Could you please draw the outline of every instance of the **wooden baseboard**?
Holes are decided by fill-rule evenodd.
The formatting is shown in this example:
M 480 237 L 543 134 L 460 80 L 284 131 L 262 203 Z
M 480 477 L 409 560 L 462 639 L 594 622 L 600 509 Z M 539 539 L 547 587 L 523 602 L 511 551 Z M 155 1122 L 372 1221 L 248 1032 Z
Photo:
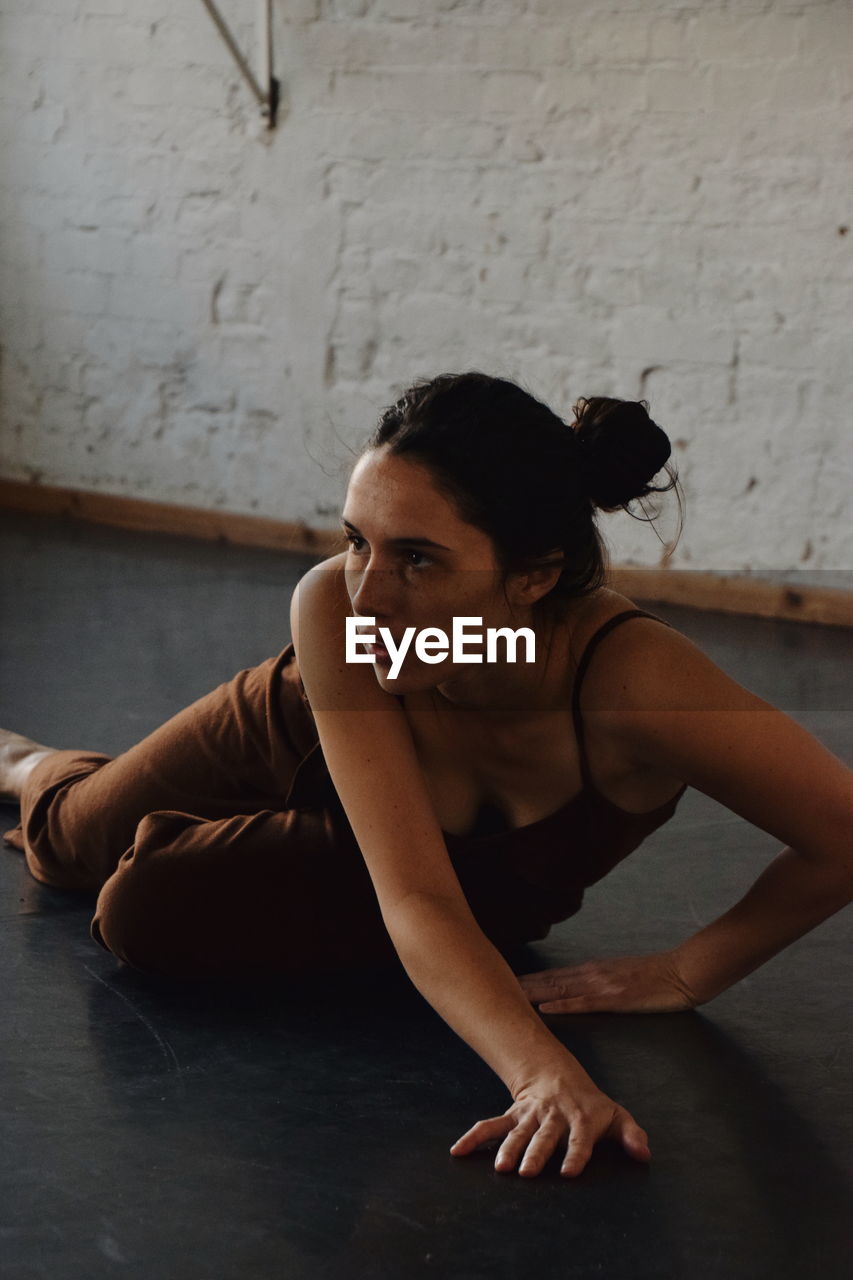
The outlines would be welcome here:
M 280 521 L 265 517 L 154 502 L 140 499 L 53 486 L 46 486 L 0 478 L 0 508 L 49 515 L 61 515 L 99 524 L 147 532 L 175 534 L 322 558 L 342 549 L 341 533 L 334 529 L 315 529 L 302 522 Z M 668 603 L 698 609 L 807 622 L 853 628 L 853 591 L 779 583 L 750 577 L 684 569 L 665 570 L 612 565 L 610 578 L 613 588 L 638 601 Z
M 339 531 L 314 529 L 302 522 L 289 522 L 251 515 L 169 504 L 122 496 L 51 486 L 45 486 L 0 478 L 0 507 L 40 514 L 67 516 L 93 523 L 146 532 L 171 534 L 321 557 L 342 550 L 343 543 Z
M 749 577 L 707 571 L 642 569 L 614 565 L 611 570 L 611 581 L 614 589 L 632 598 L 650 603 L 661 602 L 712 611 L 797 621 L 853 628 L 853 592 L 816 586 L 792 585 Z

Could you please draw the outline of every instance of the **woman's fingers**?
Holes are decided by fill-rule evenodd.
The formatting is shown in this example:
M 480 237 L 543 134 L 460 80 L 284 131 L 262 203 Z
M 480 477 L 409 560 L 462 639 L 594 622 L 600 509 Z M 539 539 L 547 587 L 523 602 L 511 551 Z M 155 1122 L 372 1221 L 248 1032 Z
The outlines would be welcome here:
M 515 1125 L 500 1147 L 495 1160 L 495 1169 L 499 1172 L 508 1172 L 515 1168 L 521 1155 L 536 1132 L 538 1126 L 535 1118 L 527 1121 L 522 1121 Z
M 483 1143 L 503 1136 L 514 1124 L 513 1118 L 509 1114 L 479 1121 L 456 1141 L 450 1149 L 452 1155 L 462 1155 L 467 1154 Z
M 535 1133 L 529 1143 L 519 1166 L 519 1173 L 524 1176 L 535 1176 L 540 1172 L 549 1159 L 566 1130 L 566 1124 L 554 1118 L 544 1121 Z
M 682 978 L 669 953 L 613 957 L 570 968 L 558 969 L 518 978 L 527 999 L 545 1013 L 622 1012 L 675 1012 L 695 1008 L 698 1001 Z
M 585 995 L 583 996 L 574 996 L 561 999 L 549 999 L 538 1004 L 538 1011 L 548 1014 L 597 1012 L 610 1011 L 611 1001 L 606 995 L 591 996 Z
M 496 1154 L 495 1169 L 499 1172 L 506 1172 L 515 1168 L 523 1155 L 519 1171 L 527 1175 L 537 1174 L 547 1161 L 567 1126 L 556 1119 L 545 1120 L 541 1125 L 533 1118 L 527 1121 L 516 1122 L 510 1114 L 478 1122 L 450 1148 L 451 1154 L 459 1156 L 467 1154 L 484 1143 L 507 1135 Z
M 591 1156 L 594 1144 L 594 1138 L 591 1128 L 582 1121 L 577 1121 L 571 1128 L 567 1152 L 561 1166 L 561 1175 L 576 1176 L 585 1168 Z
M 596 987 L 596 974 L 585 968 L 553 971 L 519 980 L 526 998 L 532 1003 L 575 997 L 594 991 Z
M 619 1107 L 608 1131 L 608 1135 L 620 1141 L 625 1149 L 633 1158 L 646 1162 L 650 1161 L 651 1153 L 648 1144 L 648 1135 L 624 1108 Z
M 564 978 L 547 987 L 538 988 L 530 998 L 542 1013 L 578 1013 L 610 1010 L 618 1007 L 619 987 L 602 976 L 586 973 L 570 979 Z
M 546 971 L 540 974 L 526 975 L 517 979 L 528 999 L 535 1000 L 545 998 L 561 989 L 568 975 L 565 971 Z
M 518 1120 L 510 1113 L 480 1121 L 450 1147 L 451 1154 L 458 1156 L 467 1154 L 486 1142 L 504 1138 L 497 1152 L 494 1167 L 497 1172 L 510 1172 L 518 1167 L 518 1173 L 527 1177 L 538 1175 L 568 1132 L 568 1145 L 560 1170 L 561 1175 L 576 1176 L 585 1169 L 600 1138 L 612 1138 L 620 1142 L 628 1154 L 638 1161 L 648 1163 L 651 1158 L 646 1131 L 640 1127 L 627 1110 L 617 1104 L 611 1104 L 614 1108 L 609 1125 L 606 1116 L 579 1114 L 570 1121 L 558 1114 L 546 1116 L 541 1122 L 533 1116 Z
M 604 1133 L 597 1135 L 594 1126 L 582 1119 L 574 1123 L 571 1130 L 567 1153 L 561 1168 L 561 1175 L 576 1176 L 585 1168 L 590 1159 L 598 1136 L 613 1138 L 621 1142 L 625 1149 L 633 1158 L 648 1163 L 651 1158 L 647 1134 L 624 1108 L 617 1106 L 612 1122 Z
M 561 1171 L 580 1172 L 589 1160 L 593 1145 L 588 1127 L 577 1121 L 572 1127 L 558 1117 L 548 1118 L 540 1124 L 534 1119 L 513 1124 L 512 1117 L 504 1116 L 479 1122 L 450 1148 L 453 1155 L 466 1154 L 483 1143 L 501 1136 L 509 1130 L 495 1157 L 495 1171 L 509 1172 L 515 1169 L 523 1176 L 535 1176 L 540 1173 L 569 1127 L 570 1133 L 569 1150 Z

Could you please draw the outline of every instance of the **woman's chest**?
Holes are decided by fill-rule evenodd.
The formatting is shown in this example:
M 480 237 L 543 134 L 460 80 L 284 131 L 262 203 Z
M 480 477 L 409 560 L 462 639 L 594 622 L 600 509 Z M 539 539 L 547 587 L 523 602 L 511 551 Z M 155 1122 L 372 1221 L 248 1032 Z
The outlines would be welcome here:
M 547 818 L 576 799 L 588 783 L 609 803 L 629 814 L 647 813 L 663 805 L 676 793 L 680 782 L 640 764 L 628 753 L 619 720 L 620 685 L 626 664 L 630 665 L 631 641 L 622 644 L 619 671 L 607 662 L 607 653 L 598 654 L 586 670 L 576 692 L 584 744 L 579 743 L 573 696 L 578 657 L 607 618 L 634 606 L 623 597 L 609 591 L 599 608 L 590 612 L 566 643 L 571 656 L 558 706 L 533 716 L 520 717 L 513 723 L 495 724 L 438 706 L 430 695 L 406 698 L 406 710 L 416 750 L 441 828 L 460 837 L 472 832 L 484 807 L 494 808 L 510 830 Z
M 543 718 L 540 724 L 520 726 L 512 737 L 430 727 L 415 722 L 412 729 L 415 748 L 440 826 L 446 832 L 461 836 L 472 832 L 484 807 L 496 810 L 509 829 L 516 829 L 549 817 L 579 795 L 584 786 L 579 747 L 570 710 Z M 586 723 L 585 728 L 585 750 L 593 786 L 610 802 L 631 812 L 643 812 L 666 798 L 657 801 L 632 766 L 626 761 L 612 734 L 602 724 Z

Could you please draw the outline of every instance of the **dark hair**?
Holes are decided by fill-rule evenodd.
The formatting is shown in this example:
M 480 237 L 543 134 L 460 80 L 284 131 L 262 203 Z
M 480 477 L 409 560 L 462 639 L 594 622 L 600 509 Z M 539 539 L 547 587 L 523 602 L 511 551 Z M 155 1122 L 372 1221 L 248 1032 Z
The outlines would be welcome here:
M 536 605 L 557 609 L 592 593 L 607 582 L 608 556 L 595 521 L 594 509 L 613 512 L 652 492 L 668 492 L 679 478 L 667 468 L 670 484 L 657 488 L 649 483 L 670 457 L 671 445 L 666 433 L 649 418 L 647 403 L 600 397 L 578 400 L 573 410 L 576 420 L 572 427 L 522 387 L 509 380 L 473 371 L 419 380 L 384 411 L 361 453 L 387 445 L 392 454 L 406 457 L 427 468 L 437 489 L 453 502 L 461 518 L 490 536 L 503 576 L 547 561 L 548 553 L 564 552 L 565 566 L 557 583 Z

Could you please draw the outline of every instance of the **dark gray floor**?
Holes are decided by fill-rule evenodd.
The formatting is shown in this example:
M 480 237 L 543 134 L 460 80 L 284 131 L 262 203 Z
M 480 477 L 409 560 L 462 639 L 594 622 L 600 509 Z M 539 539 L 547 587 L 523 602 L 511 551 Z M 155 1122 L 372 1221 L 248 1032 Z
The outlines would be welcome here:
M 492 1151 L 454 1160 L 447 1148 L 476 1120 L 505 1111 L 511 1100 L 499 1079 L 442 1021 L 404 977 L 379 987 L 351 979 L 250 988 L 169 983 L 123 968 L 87 936 L 94 898 L 46 889 L 28 876 L 22 856 L 0 843 L 3 1172 L 0 1206 L 0 1271 L 5 1280 L 137 1280 L 408 1279 L 499 1280 L 509 1276 L 775 1280 L 850 1277 L 853 1166 L 853 952 L 850 909 L 841 912 L 710 1004 L 688 1014 L 551 1017 L 548 1022 L 606 1092 L 625 1104 L 649 1133 L 654 1162 L 647 1168 L 602 1144 L 579 1179 L 560 1179 L 556 1160 L 535 1180 L 494 1172 Z M 290 591 L 311 560 L 0 512 L 0 723 L 51 745 L 120 752 L 197 696 L 286 644 Z M 589 894 L 582 913 L 512 961 L 517 972 L 672 945 L 728 909 L 780 848 L 777 841 L 690 789 L 673 820 Z M 853 758 L 850 635 L 841 629 L 708 614 L 651 604 L 742 683 L 791 714 L 848 763 Z M 0 807 L 4 831 L 16 822 L 17 809 Z

